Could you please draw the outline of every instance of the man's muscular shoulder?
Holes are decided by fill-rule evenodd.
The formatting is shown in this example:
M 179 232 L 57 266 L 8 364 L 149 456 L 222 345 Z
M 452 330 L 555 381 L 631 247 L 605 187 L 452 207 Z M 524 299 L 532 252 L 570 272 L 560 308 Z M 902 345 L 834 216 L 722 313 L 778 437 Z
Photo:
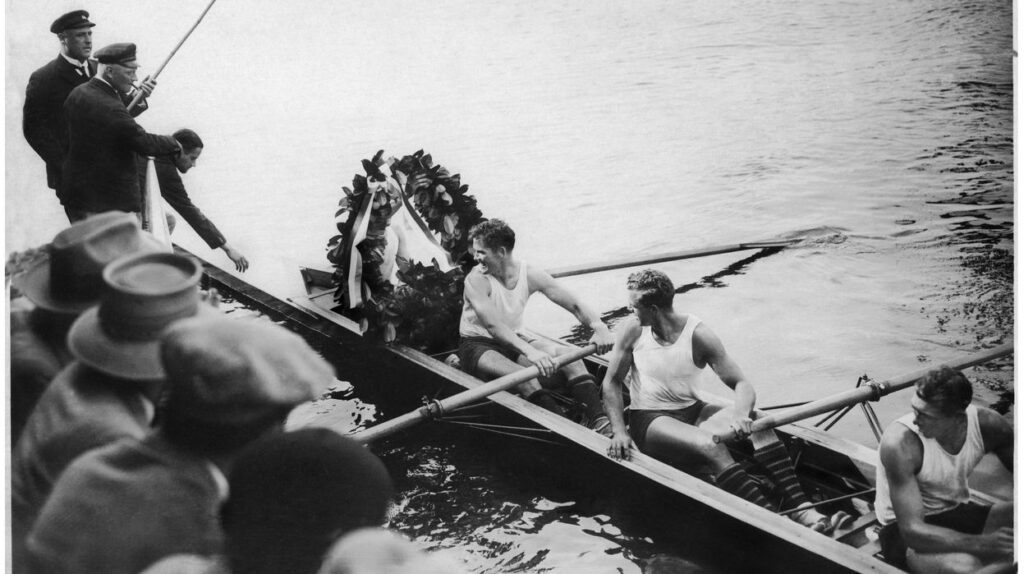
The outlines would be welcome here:
M 920 470 L 923 455 L 923 446 L 917 434 L 902 423 L 894 422 L 885 430 L 879 446 L 880 462 L 887 468 L 908 465 L 914 475 Z

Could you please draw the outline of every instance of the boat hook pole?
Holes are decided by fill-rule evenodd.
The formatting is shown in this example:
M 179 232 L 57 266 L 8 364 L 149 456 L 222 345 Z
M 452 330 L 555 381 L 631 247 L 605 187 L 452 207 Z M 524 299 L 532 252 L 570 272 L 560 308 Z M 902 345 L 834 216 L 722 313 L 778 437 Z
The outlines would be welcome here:
M 413 426 L 427 419 L 440 417 L 446 412 L 471 404 L 496 393 L 507 390 L 538 376 L 540 370 L 535 366 L 531 366 L 482 384 L 444 399 L 431 401 L 420 408 L 349 436 L 357 441 L 367 444 Z M 553 357 L 557 368 L 596 352 L 597 348 L 596 344 L 592 343 L 583 347 L 577 348 L 567 353 Z
M 216 1 L 217 0 L 211 0 L 199 17 L 163 62 L 149 78 L 155 80 L 180 48 L 196 28 Z M 130 111 L 145 97 L 144 92 L 140 89 L 126 108 Z
M 886 395 L 913 385 L 932 370 L 945 366 L 958 370 L 988 362 L 997 358 L 1013 354 L 1013 343 L 1007 343 L 997 347 L 977 353 L 959 360 L 955 360 L 880 382 L 874 382 L 849 391 L 839 393 L 807 404 L 801 407 L 789 409 L 780 413 L 759 418 L 751 424 L 751 433 L 766 430 L 835 410 L 846 406 L 850 406 L 870 400 L 875 401 Z M 734 433 L 714 434 L 713 441 L 717 443 L 734 438 Z

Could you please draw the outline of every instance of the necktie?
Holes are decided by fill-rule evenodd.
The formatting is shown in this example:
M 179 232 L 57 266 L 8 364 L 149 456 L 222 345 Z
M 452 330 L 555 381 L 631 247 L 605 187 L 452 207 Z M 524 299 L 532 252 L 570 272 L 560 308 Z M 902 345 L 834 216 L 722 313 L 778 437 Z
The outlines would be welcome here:
M 80 71 L 85 78 L 88 79 L 90 78 L 89 69 L 87 64 L 84 64 L 80 69 Z

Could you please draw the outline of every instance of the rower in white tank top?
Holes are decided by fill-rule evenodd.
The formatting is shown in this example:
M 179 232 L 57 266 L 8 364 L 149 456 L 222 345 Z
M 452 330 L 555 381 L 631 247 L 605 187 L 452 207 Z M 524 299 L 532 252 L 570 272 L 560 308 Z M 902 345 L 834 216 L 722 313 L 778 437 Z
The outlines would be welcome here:
M 527 270 L 527 265 L 525 261 L 520 260 L 518 278 L 515 286 L 511 289 L 506 288 L 501 282 L 492 275 L 484 273 L 481 264 L 472 269 L 471 274 L 482 274 L 487 280 L 490 287 L 489 299 L 497 312 L 499 321 L 517 334 L 523 333 L 523 314 L 530 294 L 528 285 Z M 479 337 L 494 338 L 482 323 L 468 300 L 464 300 L 463 308 L 460 322 L 460 335 L 464 337 Z
M 926 516 L 946 511 L 970 500 L 968 477 L 985 453 L 985 447 L 978 418 L 977 408 L 972 404 L 966 408 L 967 422 L 967 433 L 965 441 L 959 453 L 953 454 L 946 451 L 935 439 L 922 436 L 914 421 L 914 413 L 906 414 L 895 421 L 907 427 L 917 435 L 923 446 L 923 453 L 921 469 L 916 476 Z M 890 524 L 896 520 L 891 500 L 889 486 L 884 467 L 879 463 L 876 474 L 876 516 L 882 524 Z
M 693 358 L 693 333 L 702 320 L 693 315 L 689 315 L 683 330 L 675 342 L 666 346 L 655 340 L 651 327 L 644 327 L 632 351 L 633 365 L 628 380 L 631 402 L 629 409 L 640 410 L 672 410 L 686 408 L 697 401 L 703 370 L 695 365 Z

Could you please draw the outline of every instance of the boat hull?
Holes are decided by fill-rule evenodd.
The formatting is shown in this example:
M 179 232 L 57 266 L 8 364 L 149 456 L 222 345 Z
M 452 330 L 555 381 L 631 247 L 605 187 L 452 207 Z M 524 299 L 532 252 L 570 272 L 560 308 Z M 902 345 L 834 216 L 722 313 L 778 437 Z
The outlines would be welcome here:
M 506 392 L 499 392 L 488 399 L 496 407 L 494 417 L 513 418 L 514 424 L 543 429 L 559 443 L 573 446 L 589 464 L 600 465 L 602 480 L 611 475 L 626 483 L 641 484 L 656 509 L 670 508 L 680 513 L 680 538 L 695 537 L 697 533 L 714 532 L 717 540 L 742 540 L 742 552 L 735 556 L 747 567 L 763 571 L 873 572 L 892 573 L 901 571 L 876 558 L 877 546 L 865 534 L 875 523 L 872 515 L 864 515 L 853 529 L 836 538 L 824 536 L 772 512 L 727 493 L 709 483 L 638 452 L 626 461 L 614 461 L 606 456 L 607 439 L 586 428 Z M 400 345 L 375 345 L 363 340 L 354 323 L 332 311 L 332 298 L 297 297 L 284 302 L 205 262 L 205 287 L 214 287 L 301 334 L 329 359 L 335 357 L 348 366 L 354 357 L 363 361 L 371 380 L 403 381 L 400 385 L 365 385 L 374 388 L 367 399 L 360 388 L 360 396 L 376 405 L 385 419 L 420 406 L 424 397 L 446 396 L 484 383 L 438 359 Z M 813 468 L 815 462 L 850 490 L 868 487 L 873 480 L 875 460 L 873 450 L 800 425 L 789 425 L 779 430 L 790 448 L 800 451 L 801 467 Z M 543 463 L 548 472 L 571 472 L 548 462 Z M 535 448 L 523 440 L 520 448 Z M 591 368 L 601 368 L 600 361 L 591 363 Z

